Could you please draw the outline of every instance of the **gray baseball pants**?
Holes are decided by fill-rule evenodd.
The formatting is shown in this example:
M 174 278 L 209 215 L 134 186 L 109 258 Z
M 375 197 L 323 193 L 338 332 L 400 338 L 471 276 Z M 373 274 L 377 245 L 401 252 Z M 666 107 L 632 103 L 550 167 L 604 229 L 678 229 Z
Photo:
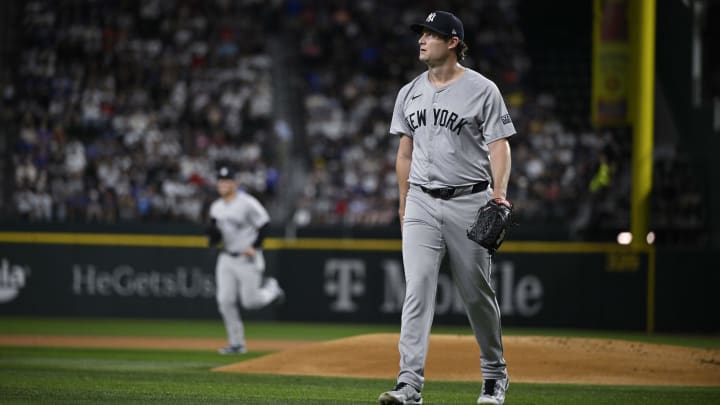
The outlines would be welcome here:
M 228 336 L 229 345 L 245 345 L 244 332 L 244 327 L 238 306 L 238 297 L 244 308 L 251 309 L 260 308 L 270 303 L 277 295 L 276 289 L 261 287 L 265 268 L 264 256 L 259 249 L 253 259 L 242 255 L 236 257 L 220 252 L 216 265 L 216 295 L 219 311 L 222 316 Z
M 491 258 L 488 251 L 466 237 L 466 229 L 472 222 L 478 209 L 492 197 L 491 190 L 464 195 L 447 200 L 432 197 L 411 184 L 407 197 L 403 224 L 402 249 L 406 282 L 406 290 L 402 313 L 400 337 L 399 341 L 400 363 L 398 382 L 405 382 L 422 391 L 424 383 L 424 371 L 435 307 L 438 276 L 441 263 L 446 253 L 448 254 L 452 277 L 465 306 L 469 321 L 480 349 L 480 368 L 484 379 L 505 379 L 507 375 L 503 351 L 500 312 L 495 292 L 491 285 Z

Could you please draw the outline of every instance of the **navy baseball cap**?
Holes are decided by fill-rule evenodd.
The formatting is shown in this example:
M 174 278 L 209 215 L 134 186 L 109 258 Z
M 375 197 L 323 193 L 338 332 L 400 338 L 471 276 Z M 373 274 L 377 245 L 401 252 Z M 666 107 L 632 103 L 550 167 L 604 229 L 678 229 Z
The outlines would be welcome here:
M 233 169 L 229 166 L 222 166 L 218 169 L 217 174 L 217 179 L 225 179 L 234 180 L 235 178 L 235 173 Z
M 409 27 L 416 33 L 421 34 L 424 27 L 448 37 L 457 36 L 461 41 L 464 40 L 464 30 L 463 25 L 459 18 L 450 12 L 442 11 L 432 11 L 423 22 L 413 24 Z

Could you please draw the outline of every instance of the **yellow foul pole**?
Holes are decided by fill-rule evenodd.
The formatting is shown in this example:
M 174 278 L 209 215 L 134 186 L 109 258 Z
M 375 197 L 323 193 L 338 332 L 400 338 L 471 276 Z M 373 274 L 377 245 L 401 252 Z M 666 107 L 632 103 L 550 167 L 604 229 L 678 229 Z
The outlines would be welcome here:
M 653 246 L 648 246 L 646 240 L 649 228 L 650 195 L 652 190 L 653 167 L 654 109 L 655 61 L 656 15 L 656 0 L 630 0 L 633 11 L 630 15 L 635 35 L 635 67 L 634 74 L 635 84 L 632 99 L 633 146 L 632 153 L 631 221 L 632 247 L 638 250 L 645 250 L 648 254 L 648 263 L 646 315 L 646 333 L 653 334 L 655 325 L 655 250 Z
M 637 25 L 637 59 L 636 82 L 634 98 L 635 110 L 633 117 L 632 182 L 631 193 L 631 220 L 632 244 L 636 247 L 645 246 L 649 225 L 650 194 L 652 187 L 653 152 L 654 87 L 655 81 L 655 47 L 656 7 L 655 0 L 637 0 L 634 25 Z

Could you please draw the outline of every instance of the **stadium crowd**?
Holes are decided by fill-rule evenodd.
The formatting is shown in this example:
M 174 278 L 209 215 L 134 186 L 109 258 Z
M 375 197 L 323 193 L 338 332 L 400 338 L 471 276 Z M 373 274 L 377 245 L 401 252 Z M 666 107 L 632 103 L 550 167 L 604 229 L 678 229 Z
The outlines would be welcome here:
M 427 8 L 416 2 L 342 1 L 329 4 L 313 1 L 184 1 L 180 0 L 55 2 L 38 0 L 23 3 L 22 50 L 15 82 L 3 89 L 4 104 L 13 108 L 18 131 L 9 156 L 15 166 L 12 198 L 15 215 L 30 221 L 203 221 L 203 212 L 214 193 L 214 167 L 220 161 L 234 163 L 243 174 L 242 185 L 266 203 L 283 196 L 276 189 L 282 176 L 275 152 L 271 59 L 264 40 L 276 30 L 285 30 L 298 42 L 287 45 L 299 49 L 297 68 L 304 86 L 305 140 L 307 165 L 307 180 L 290 216 L 299 225 L 387 225 L 397 221 L 397 189 L 394 165 L 397 140 L 387 134 L 395 96 L 401 85 L 424 69 L 415 56 L 416 36 L 407 28 L 411 22 L 424 18 Z M 491 1 L 452 1 L 447 5 L 463 17 L 470 53 L 464 64 L 495 80 L 503 92 L 519 135 L 512 139 L 514 163 L 509 194 L 523 220 L 541 222 L 568 221 L 573 229 L 581 229 L 607 216 L 628 224 L 627 200 L 629 195 L 629 138 L 625 132 L 565 125 L 552 93 L 535 91 L 528 79 L 532 69 L 514 0 Z
M 19 135 L 11 151 L 15 172 L 13 201 L 17 215 L 28 220 L 83 221 L 181 220 L 199 221 L 212 194 L 215 164 L 220 161 L 233 163 L 246 174 L 246 182 L 258 192 L 272 195 L 277 175 L 265 144 L 270 142 L 272 103 L 268 58 L 261 37 L 268 23 L 262 17 L 269 12 L 263 2 L 183 2 L 155 1 L 87 1 L 65 2 L 32 1 L 24 3 L 23 48 L 17 79 L 12 87 L 4 92 L 6 104 L 15 106 Z
M 426 68 L 416 60 L 416 35 L 408 29 L 409 23 L 424 19 L 424 9 L 407 4 L 372 2 L 349 2 L 340 7 L 307 7 L 300 22 L 302 70 L 306 82 L 307 140 L 309 145 L 312 171 L 299 207 L 306 221 L 323 223 L 386 224 L 396 219 L 397 211 L 397 186 L 394 163 L 398 140 L 387 135 L 396 93 L 403 84 Z M 567 130 L 555 110 L 555 99 L 550 93 L 535 93 L 527 83 L 531 62 L 525 51 L 524 39 L 514 1 L 488 1 L 484 2 L 454 2 L 453 8 L 468 27 L 466 41 L 470 47 L 468 58 L 463 63 L 494 79 L 504 93 L 519 135 L 512 140 L 515 164 L 509 192 L 519 213 L 530 220 L 553 221 L 579 215 L 578 195 L 584 195 L 599 164 L 598 156 L 603 149 L 620 149 L 614 132 L 597 132 L 587 128 L 579 132 Z M 618 195 L 628 190 L 612 190 Z

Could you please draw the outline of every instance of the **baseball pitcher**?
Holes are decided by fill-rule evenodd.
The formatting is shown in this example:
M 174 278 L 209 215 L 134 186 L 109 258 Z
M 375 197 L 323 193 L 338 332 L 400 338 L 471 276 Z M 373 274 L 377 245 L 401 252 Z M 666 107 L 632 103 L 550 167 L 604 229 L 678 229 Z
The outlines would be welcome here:
M 453 279 L 465 306 L 470 323 L 481 351 L 480 362 L 483 381 L 477 404 L 503 404 L 509 383 L 502 343 L 500 311 L 491 282 L 492 254 L 505 236 L 500 231 L 486 247 L 478 243 L 481 230 L 472 226 L 476 218 L 499 218 L 478 212 L 487 205 L 486 211 L 501 212 L 500 221 L 487 221 L 488 227 L 506 226 L 507 211 L 513 207 L 506 198 L 511 162 L 509 139 L 515 130 L 498 87 L 491 80 L 459 63 L 464 57 L 467 47 L 464 43 L 464 28 L 459 18 L 446 11 L 433 11 L 424 21 L 410 26 L 418 35 L 418 58 L 429 68 L 400 89 L 397 96 L 389 133 L 400 138 L 396 162 L 396 170 L 400 195 L 399 209 L 402 231 L 402 250 L 406 288 L 399 343 L 400 367 L 395 388 L 380 395 L 380 404 L 421 404 L 429 336 L 434 313 L 439 269 L 444 256 L 448 255 Z

